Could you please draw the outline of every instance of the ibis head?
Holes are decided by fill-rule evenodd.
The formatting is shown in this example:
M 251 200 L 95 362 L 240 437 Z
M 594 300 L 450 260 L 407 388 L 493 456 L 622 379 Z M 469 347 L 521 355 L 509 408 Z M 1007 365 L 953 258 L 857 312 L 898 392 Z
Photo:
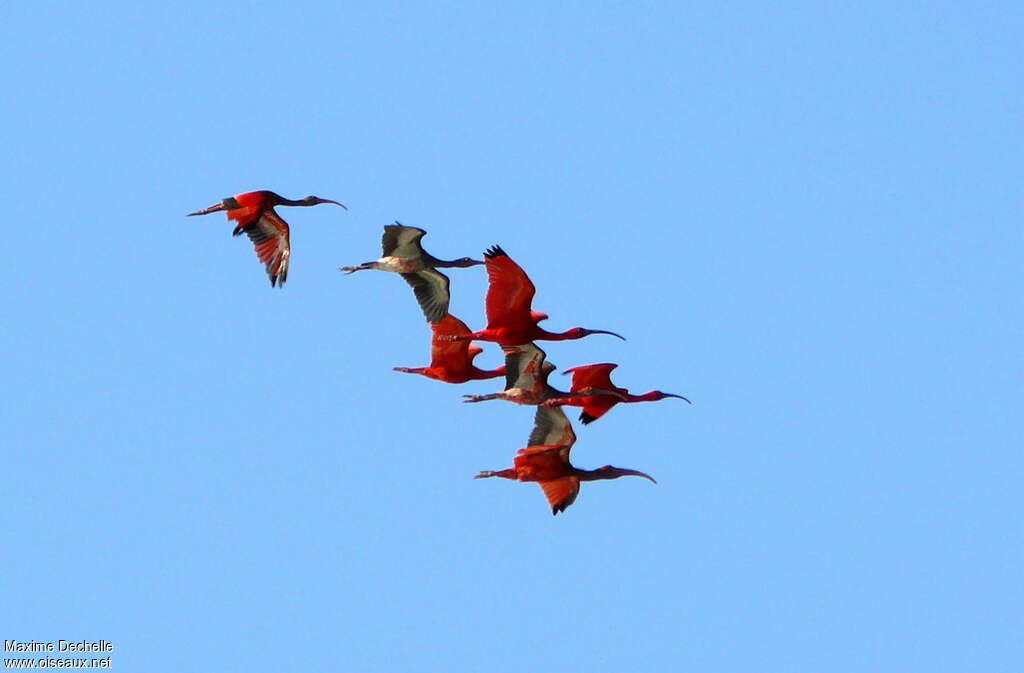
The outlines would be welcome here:
M 578 477 L 583 481 L 614 479 L 624 476 L 637 476 L 645 478 L 649 480 L 653 483 L 657 483 L 654 478 L 647 474 L 636 470 L 615 467 L 610 465 L 606 465 L 594 470 L 584 471 Z
M 296 202 L 283 203 L 282 205 L 311 206 L 327 203 L 337 205 L 347 210 L 347 207 L 343 204 L 334 200 L 326 199 L 316 196 L 310 195 Z
M 572 339 L 582 338 L 592 334 L 605 334 L 614 336 L 622 340 L 626 340 L 624 337 L 617 333 L 605 330 L 590 329 L 579 327 L 569 329 L 566 333 Z

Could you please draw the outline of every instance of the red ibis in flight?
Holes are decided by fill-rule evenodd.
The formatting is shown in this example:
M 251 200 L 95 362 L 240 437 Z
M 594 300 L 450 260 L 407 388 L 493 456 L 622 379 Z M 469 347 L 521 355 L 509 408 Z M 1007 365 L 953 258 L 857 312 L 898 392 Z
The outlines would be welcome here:
M 338 205 L 347 210 L 346 206 L 336 201 L 309 196 L 299 200 L 287 199 L 271 191 L 261 190 L 239 194 L 224 199 L 219 203 L 188 214 L 188 216 L 197 216 L 225 210 L 227 218 L 237 223 L 233 231 L 234 236 L 246 233 L 254 245 L 259 260 L 264 264 L 272 286 L 283 286 L 287 279 L 290 254 L 289 225 L 274 211 L 275 206 L 312 206 L 325 203 Z
M 463 322 L 451 314 L 447 314 L 440 320 L 432 324 L 433 331 L 430 367 L 394 367 L 395 371 L 418 374 L 434 379 L 450 383 L 462 383 L 472 380 L 480 380 L 494 378 L 504 375 L 505 371 L 504 364 L 493 370 L 482 370 L 473 365 L 473 359 L 483 351 L 481 347 L 468 341 L 453 341 L 441 338 L 446 335 L 456 335 L 467 334 L 471 331 Z
M 581 481 L 614 479 L 624 476 L 639 476 L 656 483 L 650 475 L 639 471 L 606 465 L 594 470 L 578 469 L 569 462 L 569 456 L 575 437 L 568 419 L 560 408 L 539 407 L 531 439 L 549 439 L 555 442 L 528 446 L 519 450 L 514 459 L 514 467 L 505 469 L 480 471 L 474 478 L 498 477 L 526 482 L 538 482 L 555 515 L 569 507 L 577 498 Z
M 498 393 L 478 395 L 464 395 L 464 402 L 472 403 L 496 399 L 502 399 L 524 405 L 538 405 L 552 399 L 548 406 L 555 406 L 554 398 L 561 400 L 569 400 L 586 396 L 599 395 L 620 396 L 615 390 L 607 390 L 591 386 L 571 392 L 558 391 L 548 384 L 548 375 L 557 368 L 554 364 L 546 360 L 545 352 L 532 343 L 502 347 L 506 354 L 505 367 L 506 385 L 504 391 Z
M 452 337 L 496 342 L 504 346 L 523 344 L 538 340 L 562 340 L 579 339 L 591 334 L 609 334 L 624 340 L 622 336 L 614 332 L 577 327 L 558 333 L 549 332 L 539 327 L 537 323 L 548 318 L 547 314 L 532 310 L 531 305 L 535 292 L 535 287 L 523 269 L 498 246 L 493 246 L 484 253 L 489 282 L 486 298 L 487 328 L 463 337 Z
M 584 424 L 588 424 L 607 413 L 612 407 L 621 402 L 626 403 L 657 401 L 667 398 L 678 398 L 690 403 L 687 398 L 680 395 L 654 390 L 638 395 L 630 394 L 627 389 L 615 386 L 610 379 L 610 374 L 618 365 L 613 363 L 599 363 L 595 364 L 582 365 L 566 369 L 563 374 L 573 373 L 571 389 L 574 393 L 590 389 L 601 389 L 615 391 L 618 395 L 599 394 L 591 396 L 576 395 L 561 399 L 555 398 L 548 400 L 544 404 L 555 405 L 563 404 L 584 407 L 579 417 Z
M 484 262 L 467 257 L 449 261 L 437 259 L 425 251 L 421 245 L 421 239 L 427 232 L 422 229 L 406 226 L 396 221 L 393 225 L 385 225 L 382 240 L 382 257 L 377 260 L 354 266 L 348 266 L 338 269 L 348 274 L 361 270 L 374 269 L 399 273 L 413 289 L 416 298 L 427 320 L 432 323 L 437 322 L 447 314 L 450 299 L 449 278 L 436 268 L 465 267 L 484 264 Z

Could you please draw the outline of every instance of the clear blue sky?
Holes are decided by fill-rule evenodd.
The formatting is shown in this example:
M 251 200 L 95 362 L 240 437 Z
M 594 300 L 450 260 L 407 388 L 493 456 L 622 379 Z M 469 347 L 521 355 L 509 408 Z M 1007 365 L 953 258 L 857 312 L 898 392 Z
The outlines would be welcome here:
M 1019 671 L 1022 660 L 1024 306 L 1022 302 L 1022 18 L 1020 3 L 580 3 L 99 3 L 0 5 L 0 67 L 4 82 L 0 160 L 7 227 L 0 352 L 4 353 L 1 638 L 110 640 L 118 671 L 602 672 L 641 671 Z M 573 460 L 584 468 L 613 462 L 657 477 L 585 484 L 576 505 L 554 518 L 536 485 L 470 478 L 480 469 L 505 468 L 529 435 L 533 409 L 502 403 L 460 405 L 462 393 L 495 391 L 496 381 L 454 387 L 390 370 L 428 363 L 430 334 L 405 283 L 382 272 L 343 276 L 335 268 L 376 258 L 382 226 L 396 219 L 428 230 L 427 247 L 439 257 L 475 256 L 498 242 L 532 275 L 552 330 L 581 325 L 624 333 L 544 346 L 557 366 L 617 361 L 616 382 L 639 392 L 657 387 L 693 399 L 621 407 L 579 433 Z M 247 241 L 232 238 L 225 218 L 183 216 L 232 194 L 258 188 L 338 199 L 351 208 L 282 209 L 292 226 L 293 260 L 288 286 L 272 290 Z M 452 312 L 477 329 L 483 326 L 484 271 L 452 270 Z M 501 354 L 491 345 L 478 360 L 493 367 Z

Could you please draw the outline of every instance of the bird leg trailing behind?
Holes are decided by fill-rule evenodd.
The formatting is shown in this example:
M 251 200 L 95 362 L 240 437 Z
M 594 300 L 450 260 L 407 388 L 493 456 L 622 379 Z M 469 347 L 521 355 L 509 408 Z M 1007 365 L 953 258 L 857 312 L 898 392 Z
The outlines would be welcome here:
M 515 468 L 509 468 L 502 470 L 494 471 L 488 470 L 480 471 L 476 476 L 475 474 L 474 479 L 497 477 L 514 480 L 519 480 Z
M 187 216 L 197 216 L 204 215 L 223 210 L 226 208 L 225 203 L 228 200 L 226 199 L 220 203 L 215 204 L 203 209 L 198 210 L 187 214 Z
M 406 373 L 426 375 L 428 368 L 426 367 L 405 367 L 397 366 L 392 368 L 395 371 Z
M 339 267 L 339 270 L 347 274 L 350 274 L 360 270 L 368 270 L 373 269 L 398 273 L 412 273 L 420 271 L 426 268 L 421 257 L 411 258 L 405 258 L 390 256 L 386 256 L 376 260 L 352 266 Z
M 362 264 L 354 266 L 349 266 L 341 267 L 340 266 L 338 270 L 343 272 L 347 274 L 350 274 L 360 270 L 374 269 L 376 262 L 367 262 Z
M 467 394 L 463 395 L 464 398 L 463 403 L 474 403 L 498 399 L 504 399 L 510 401 L 515 402 L 521 397 L 507 391 L 504 391 L 499 393 L 485 394 Z

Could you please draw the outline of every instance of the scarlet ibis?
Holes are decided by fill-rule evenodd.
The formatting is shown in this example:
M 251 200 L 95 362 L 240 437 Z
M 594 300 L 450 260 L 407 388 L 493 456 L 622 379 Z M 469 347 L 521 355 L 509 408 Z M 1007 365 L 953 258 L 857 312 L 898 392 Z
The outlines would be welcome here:
M 616 387 L 610 379 L 610 374 L 618 365 L 613 363 L 599 363 L 595 364 L 582 365 L 566 369 L 563 374 L 573 373 L 571 390 L 575 392 L 598 388 L 617 392 L 619 395 L 598 394 L 591 396 L 576 396 L 563 399 L 550 399 L 544 403 L 550 405 L 563 404 L 584 407 L 579 417 L 584 424 L 588 424 L 607 413 L 611 408 L 620 402 L 628 403 L 657 401 L 667 398 L 678 398 L 690 403 L 687 398 L 680 395 L 655 390 L 639 395 L 630 394 L 627 389 Z
M 496 399 L 502 399 L 524 405 L 537 405 L 552 398 L 567 400 L 592 395 L 604 394 L 614 396 L 620 396 L 616 391 L 589 387 L 571 392 L 558 391 L 548 384 L 548 375 L 557 368 L 554 364 L 546 360 L 545 352 L 532 343 L 502 347 L 506 354 L 505 366 L 506 386 L 504 391 L 498 393 L 479 395 L 464 395 L 464 402 L 470 403 Z
M 196 216 L 224 210 L 229 220 L 235 220 L 237 224 L 233 231 L 234 236 L 246 233 L 254 245 L 259 260 L 264 264 L 272 286 L 280 284 L 282 288 L 287 279 L 290 254 L 289 226 L 274 210 L 274 206 L 312 206 L 325 203 L 338 205 L 347 210 L 346 206 L 336 201 L 309 196 L 299 200 L 287 199 L 271 191 L 261 190 L 239 194 L 225 199 L 218 203 L 187 215 Z
M 382 240 L 382 258 L 354 266 L 348 266 L 338 269 L 348 274 L 367 269 L 374 269 L 399 273 L 412 288 L 427 320 L 432 323 L 437 322 L 447 314 L 450 299 L 449 278 L 436 268 L 465 267 L 484 264 L 484 262 L 467 257 L 449 261 L 437 259 L 425 251 L 421 245 L 421 239 L 427 232 L 422 229 L 406 226 L 396 221 L 393 225 L 385 225 Z
M 606 465 L 594 470 L 585 470 L 574 467 L 568 460 L 572 444 L 543 444 L 520 449 L 514 457 L 514 467 L 495 471 L 488 470 L 479 472 L 474 478 L 500 477 L 513 480 L 538 482 L 542 489 L 551 507 L 553 515 L 565 510 L 574 502 L 579 492 L 580 482 L 587 481 L 614 479 L 624 476 L 639 476 L 656 483 L 650 475 L 639 471 Z
M 505 371 L 504 364 L 493 370 L 481 370 L 473 365 L 473 359 L 483 351 L 481 347 L 466 341 L 452 341 L 441 338 L 446 335 L 459 334 L 467 334 L 471 331 L 463 322 L 451 314 L 447 314 L 440 320 L 432 324 L 433 333 L 430 366 L 413 368 L 403 367 L 394 367 L 395 371 L 419 374 L 434 379 L 450 383 L 462 383 L 472 380 L 480 380 L 494 378 L 504 375 Z
M 548 318 L 547 314 L 531 310 L 531 305 L 535 292 L 535 287 L 523 269 L 498 246 L 493 246 L 484 253 L 489 280 L 489 285 L 486 297 L 487 328 L 464 337 L 452 337 L 496 342 L 502 345 L 516 345 L 538 340 L 560 340 L 579 339 L 592 334 L 609 334 L 624 340 L 622 336 L 614 332 L 576 327 L 560 333 L 547 332 L 536 324 Z

